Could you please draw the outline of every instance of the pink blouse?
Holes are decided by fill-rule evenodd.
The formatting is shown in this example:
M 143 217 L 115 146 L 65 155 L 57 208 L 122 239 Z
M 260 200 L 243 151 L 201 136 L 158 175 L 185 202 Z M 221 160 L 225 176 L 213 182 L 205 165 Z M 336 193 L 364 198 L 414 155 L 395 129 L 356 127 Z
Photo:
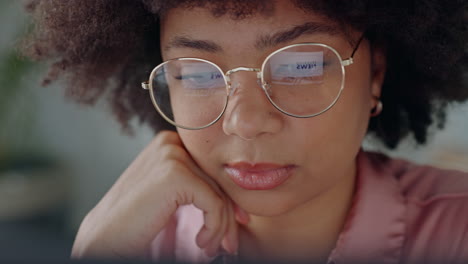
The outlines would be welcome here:
M 357 159 L 358 167 L 356 191 L 352 207 L 334 249 L 329 257 L 328 263 L 425 263 L 434 261 L 440 263 L 468 263 L 468 174 L 452 170 L 444 170 L 428 166 L 417 165 L 403 160 L 389 158 L 380 154 L 360 151 Z M 195 236 L 203 224 L 203 213 L 193 206 L 182 206 L 177 212 L 172 221 L 153 241 L 151 249 L 152 260 L 172 258 L 178 261 L 184 261 L 192 263 L 208 263 L 214 259 L 207 257 L 195 242 Z

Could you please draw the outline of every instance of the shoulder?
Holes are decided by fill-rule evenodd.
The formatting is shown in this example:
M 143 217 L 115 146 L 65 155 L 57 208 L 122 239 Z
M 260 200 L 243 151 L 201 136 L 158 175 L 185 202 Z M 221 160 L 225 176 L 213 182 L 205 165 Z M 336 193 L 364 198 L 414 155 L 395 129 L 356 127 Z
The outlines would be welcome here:
M 366 153 L 371 164 L 379 173 L 395 179 L 401 195 L 405 201 L 406 207 L 406 217 L 405 254 L 409 259 L 413 256 L 425 256 L 433 260 L 445 260 L 450 259 L 455 262 L 461 260 L 468 261 L 468 173 L 455 170 L 443 169 L 425 165 L 419 165 L 405 160 L 391 158 L 377 153 Z
M 460 171 L 447 169 L 443 169 L 427 165 L 420 165 L 406 160 L 395 158 L 391 158 L 382 154 L 368 152 L 367 155 L 371 161 L 380 171 L 391 174 L 398 183 L 400 189 L 403 196 L 410 202 L 421 206 L 425 206 L 434 203 L 446 201 L 454 202 L 458 200 L 468 204 L 468 173 Z

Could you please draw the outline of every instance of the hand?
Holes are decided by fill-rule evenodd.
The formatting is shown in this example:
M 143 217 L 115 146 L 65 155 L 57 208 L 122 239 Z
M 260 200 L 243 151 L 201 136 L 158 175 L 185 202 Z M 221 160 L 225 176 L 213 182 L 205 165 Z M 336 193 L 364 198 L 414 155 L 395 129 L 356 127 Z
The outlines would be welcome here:
M 238 243 L 238 229 L 236 220 L 242 223 L 248 223 L 248 215 L 233 204 L 216 183 L 199 168 L 185 149 L 177 133 L 165 131 L 158 134 L 155 138 L 139 155 L 125 171 L 97 205 L 87 214 L 80 227 L 72 249 L 72 257 L 79 257 L 91 256 L 125 258 L 149 258 L 150 246 L 151 242 L 167 224 L 179 206 L 188 204 L 192 204 L 204 212 L 204 225 L 197 235 L 196 242 L 199 247 L 204 249 L 207 255 L 214 256 L 220 247 L 231 253 L 237 252 Z

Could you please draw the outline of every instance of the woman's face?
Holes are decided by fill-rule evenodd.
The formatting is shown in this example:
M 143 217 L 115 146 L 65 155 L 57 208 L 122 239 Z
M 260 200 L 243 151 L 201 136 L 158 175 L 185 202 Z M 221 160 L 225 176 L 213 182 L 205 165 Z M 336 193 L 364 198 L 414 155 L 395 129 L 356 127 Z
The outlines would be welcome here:
M 201 168 L 243 209 L 254 215 L 271 216 L 283 214 L 309 202 L 317 201 L 319 197 L 332 197 L 340 195 L 340 191 L 349 188 L 355 174 L 355 159 L 367 129 L 371 109 L 376 103 L 372 96 L 379 96 L 384 72 L 383 56 L 375 53 L 372 57 L 368 42 L 364 39 L 354 57 L 354 64 L 346 67 L 345 87 L 338 101 L 331 109 L 320 115 L 310 118 L 294 118 L 279 112 L 268 100 L 264 92 L 258 84 L 255 73 L 242 71 L 230 76 L 236 84 L 235 92 L 230 96 L 226 111 L 220 120 L 208 128 L 194 131 L 177 129 L 188 151 Z M 215 17 L 208 9 L 199 8 L 189 9 L 174 8 L 163 17 L 161 27 L 161 43 L 164 60 L 180 57 L 194 57 L 206 59 L 220 66 L 224 72 L 237 67 L 259 68 L 268 55 L 279 48 L 296 43 L 313 42 L 324 43 L 336 49 L 344 60 L 349 57 L 361 33 L 352 31 L 350 35 L 345 35 L 338 26 L 321 16 L 304 12 L 287 1 L 277 1 L 273 12 L 267 15 L 258 14 L 244 20 L 234 20 L 227 15 Z M 292 29 L 307 22 L 336 28 L 334 32 L 314 32 L 310 30 L 295 35 Z M 289 37 L 271 45 L 256 45 L 259 41 L 291 30 Z M 233 178 L 236 174 L 249 183 L 240 186 Z M 176 39 L 184 37 L 184 42 L 174 45 Z M 207 43 L 216 49 L 203 47 Z M 273 180 L 273 184 L 265 183 Z

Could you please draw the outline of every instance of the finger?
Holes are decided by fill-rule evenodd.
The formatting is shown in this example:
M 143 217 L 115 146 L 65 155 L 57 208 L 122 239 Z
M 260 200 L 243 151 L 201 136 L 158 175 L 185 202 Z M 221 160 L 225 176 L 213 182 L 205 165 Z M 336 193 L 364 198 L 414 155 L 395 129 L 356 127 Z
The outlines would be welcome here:
M 173 131 L 169 131 L 165 130 L 167 131 L 162 131 L 157 134 L 153 139 L 154 144 L 159 145 L 165 144 L 182 145 L 182 142 L 180 137 L 177 132 Z
M 217 235 L 220 231 L 222 223 L 222 218 L 216 215 L 222 213 L 214 212 L 204 212 L 204 224 L 203 226 L 198 233 L 196 237 L 196 241 L 197 245 L 201 248 L 205 248 L 209 247 L 212 243 L 213 240 Z
M 225 205 L 222 212 L 222 219 L 221 223 L 220 228 L 216 233 L 215 237 L 210 241 L 206 249 L 205 250 L 208 256 L 215 256 L 221 247 L 222 241 L 226 233 L 228 227 L 229 221 L 229 209 L 228 202 L 225 201 L 224 204 Z
M 197 235 L 196 239 L 197 245 L 201 248 L 205 248 L 208 244 L 217 234 L 220 231 L 223 219 L 223 207 L 224 207 L 222 199 L 210 188 L 205 184 L 203 185 L 207 187 L 200 191 L 204 193 L 194 197 L 193 204 L 198 208 L 204 212 L 204 225 L 201 229 Z
M 226 229 L 224 221 L 225 216 L 225 207 L 224 194 L 219 189 L 219 187 L 215 188 L 204 179 L 193 174 L 193 177 L 189 177 L 185 185 L 187 189 L 181 191 L 181 194 L 178 199 L 179 204 L 192 204 L 199 209 L 203 211 L 204 215 L 204 224 L 196 236 L 196 242 L 199 247 L 202 248 L 210 247 L 215 253 L 218 248 L 212 249 L 214 246 L 209 247 L 217 237 L 219 232 Z M 184 166 L 188 174 L 198 173 L 196 172 L 201 170 L 191 161 L 182 155 L 175 155 L 185 160 L 180 162 L 179 170 Z
M 190 156 L 191 155 L 187 152 L 190 158 L 186 161 L 187 164 L 192 171 L 198 176 L 207 182 L 214 190 L 220 197 L 226 196 L 224 192 L 220 187 L 214 180 L 214 179 L 206 174 L 196 163 Z
M 238 226 L 235 217 L 233 202 L 229 202 L 229 220 L 228 229 L 224 237 L 222 242 L 223 248 L 231 254 L 232 254 L 236 255 L 238 250 Z

